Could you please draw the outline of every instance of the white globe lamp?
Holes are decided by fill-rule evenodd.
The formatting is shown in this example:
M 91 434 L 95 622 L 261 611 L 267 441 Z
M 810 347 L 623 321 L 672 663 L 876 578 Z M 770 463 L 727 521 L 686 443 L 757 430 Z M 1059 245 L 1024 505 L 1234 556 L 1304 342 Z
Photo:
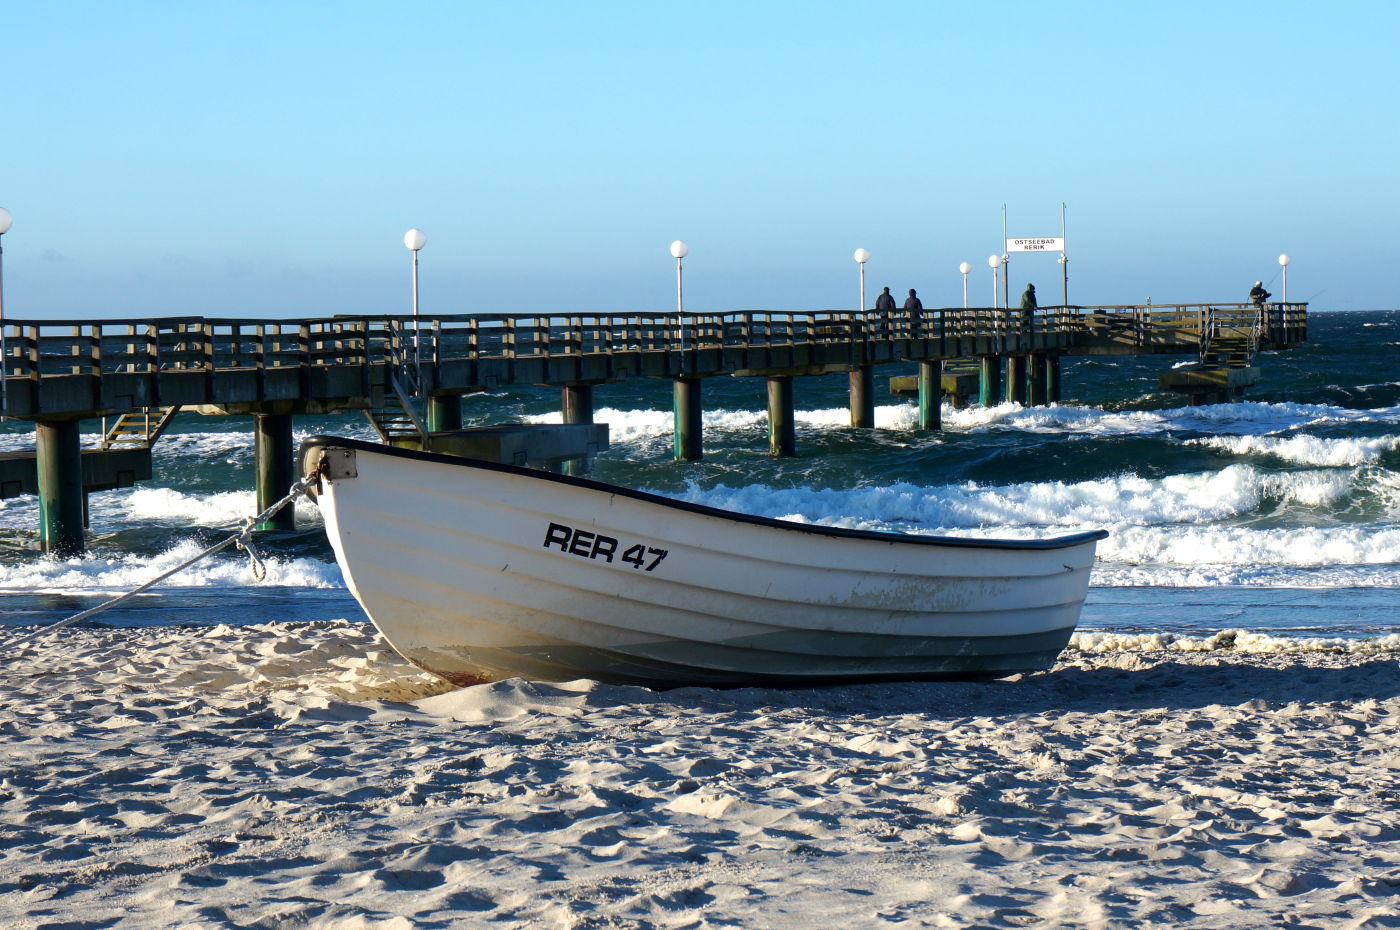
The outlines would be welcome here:
M 854 260 L 858 263 L 859 269 L 859 308 L 862 313 L 866 310 L 865 288 L 865 265 L 868 261 L 870 257 L 869 251 L 864 248 L 857 248 L 853 254 Z

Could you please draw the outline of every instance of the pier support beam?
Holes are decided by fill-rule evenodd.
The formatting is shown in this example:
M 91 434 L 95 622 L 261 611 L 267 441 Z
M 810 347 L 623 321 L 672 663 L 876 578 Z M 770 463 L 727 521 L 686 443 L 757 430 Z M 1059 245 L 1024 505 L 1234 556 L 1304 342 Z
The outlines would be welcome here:
M 462 426 L 462 409 L 461 394 L 434 394 L 427 397 L 427 421 L 426 426 L 429 432 L 443 432 L 460 430 Z
M 1002 402 L 1001 363 L 1000 356 L 982 356 L 980 360 L 981 364 L 979 387 L 979 402 L 984 407 L 994 406 Z
M 1057 404 L 1062 400 L 1061 385 L 1061 357 L 1057 355 L 1050 355 L 1045 358 L 1047 363 L 1046 378 L 1048 402 Z
M 594 423 L 593 384 L 572 384 L 562 386 L 561 393 L 562 420 L 566 424 L 590 424 Z
M 674 444 L 674 458 L 679 461 L 696 461 L 701 459 L 703 454 L 702 423 L 702 378 L 678 378 L 673 380 Z
M 1031 406 L 1043 406 L 1048 402 L 1047 357 L 1044 353 L 1032 353 L 1028 357 L 1029 402 Z
M 36 460 L 39 501 L 40 538 L 42 551 L 60 557 L 79 555 L 84 551 L 84 513 L 85 509 L 79 427 L 81 421 L 75 419 L 60 421 L 37 421 L 36 426 Z
M 849 384 L 851 419 L 851 426 L 861 428 L 875 428 L 874 403 L 874 365 L 862 364 L 849 373 Z
M 582 383 L 561 386 L 561 402 L 562 420 L 564 424 L 594 424 L 593 385 L 589 383 Z M 563 473 L 568 475 L 583 476 L 589 472 L 590 458 L 566 460 L 563 464 Z
M 1027 400 L 1026 391 L 1026 356 L 1008 356 L 1006 360 L 1005 373 L 1005 394 L 1007 401 L 1025 404 Z
M 770 452 L 775 457 L 792 457 L 796 455 L 795 442 L 795 423 L 793 393 L 793 380 L 791 376 L 772 376 L 767 378 L 768 419 Z
M 291 414 L 260 414 L 254 416 L 254 426 L 257 508 L 261 512 L 285 496 L 296 478 L 293 439 L 293 418 Z M 270 519 L 257 525 L 258 530 L 292 531 L 296 528 L 294 506 L 288 505 Z
M 918 428 L 922 430 L 941 430 L 942 377 L 943 360 L 919 360 L 918 387 Z

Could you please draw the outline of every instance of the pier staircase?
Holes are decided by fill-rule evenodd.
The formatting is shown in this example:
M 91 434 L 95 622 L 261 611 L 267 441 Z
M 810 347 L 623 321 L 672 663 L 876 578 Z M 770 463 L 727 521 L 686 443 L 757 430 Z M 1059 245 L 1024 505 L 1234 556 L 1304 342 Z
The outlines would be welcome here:
M 388 445 L 409 441 L 420 443 L 426 440 L 427 430 L 413 403 L 413 399 L 393 373 L 387 373 L 382 404 L 365 411 L 366 416 L 382 441 Z
M 103 417 L 104 434 L 96 446 L 103 451 L 118 448 L 150 448 L 166 430 L 179 410 L 179 406 L 143 407 L 123 414 L 109 426 Z
M 1201 331 L 1200 358 L 1202 366 L 1212 365 L 1230 368 L 1251 368 L 1259 346 L 1262 327 L 1261 322 L 1261 309 L 1253 307 L 1231 307 L 1227 308 L 1207 308 L 1206 319 Z

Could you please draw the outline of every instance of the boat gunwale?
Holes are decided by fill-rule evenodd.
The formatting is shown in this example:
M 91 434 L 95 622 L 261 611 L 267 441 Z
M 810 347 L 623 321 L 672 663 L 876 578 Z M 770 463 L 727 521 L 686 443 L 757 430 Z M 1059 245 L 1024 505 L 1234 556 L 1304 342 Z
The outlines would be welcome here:
M 299 470 L 303 476 L 309 474 L 305 466 L 308 453 L 317 448 L 344 448 L 372 454 L 489 471 L 553 483 L 622 497 L 698 515 L 816 536 L 950 548 L 1029 550 L 1051 550 L 1071 548 L 1107 538 L 1110 534 L 1103 529 L 1044 539 L 1001 540 L 967 537 L 927 536 L 799 523 L 707 506 L 582 477 L 563 475 L 537 469 L 479 459 L 408 449 L 357 439 L 319 434 L 303 439 L 296 454 Z

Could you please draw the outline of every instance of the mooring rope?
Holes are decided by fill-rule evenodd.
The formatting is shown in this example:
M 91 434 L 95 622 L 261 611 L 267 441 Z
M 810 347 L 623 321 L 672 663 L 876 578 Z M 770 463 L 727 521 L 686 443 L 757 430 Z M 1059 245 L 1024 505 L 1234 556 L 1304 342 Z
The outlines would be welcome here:
M 254 528 L 271 517 L 303 495 L 315 480 L 314 476 L 299 480 L 292 485 L 288 494 L 256 516 L 245 518 L 242 528 L 238 532 L 133 589 L 101 604 L 64 619 L 39 627 L 6 642 L 2 648 L 6 649 L 22 644 L 43 634 L 91 617 L 130 599 L 186 568 L 233 545 L 248 554 L 254 579 L 260 583 L 266 576 L 265 562 L 251 540 Z

